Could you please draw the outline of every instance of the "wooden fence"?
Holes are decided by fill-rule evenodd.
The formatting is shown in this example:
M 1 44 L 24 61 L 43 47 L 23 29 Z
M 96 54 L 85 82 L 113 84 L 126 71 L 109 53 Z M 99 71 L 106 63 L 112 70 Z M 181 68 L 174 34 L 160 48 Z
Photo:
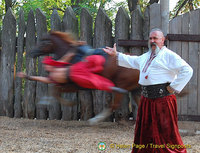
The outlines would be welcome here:
M 46 106 L 42 105 L 38 105 L 39 100 L 44 96 L 51 95 L 48 91 L 51 87 L 45 84 L 37 82 L 25 80 L 23 89 L 22 87 L 22 79 L 14 78 L 14 72 L 22 71 L 23 65 L 25 66 L 27 75 L 46 75 L 41 64 L 41 57 L 36 60 L 30 57 L 30 51 L 34 46 L 47 31 L 46 17 L 40 9 L 36 9 L 35 13 L 31 10 L 28 15 L 28 21 L 24 22 L 24 14 L 21 9 L 18 22 L 17 22 L 10 8 L 3 19 L 2 40 L 2 46 L 0 62 L 0 115 L 12 117 L 19 117 L 43 119 L 47 119 L 78 120 L 76 119 L 86 120 L 97 114 L 107 107 L 108 101 L 112 100 L 112 95 L 102 91 L 80 91 L 76 93 L 68 93 L 63 95 L 65 98 L 77 101 L 78 105 L 72 107 L 68 107 L 59 103 L 54 99 L 51 105 Z M 115 21 L 115 35 L 113 39 L 112 32 L 112 23 L 104 10 L 100 8 L 94 21 L 87 9 L 82 9 L 79 23 L 71 7 L 67 8 L 62 20 L 55 9 L 51 16 L 51 30 L 70 31 L 74 33 L 81 40 L 87 41 L 87 43 L 95 48 L 105 46 L 112 46 L 114 42 L 118 43 L 118 39 L 133 40 L 147 40 L 148 36 L 149 30 L 155 27 L 163 29 L 165 33 L 200 34 L 199 26 L 200 22 L 199 10 L 194 11 L 178 17 L 168 23 L 161 13 L 163 11 L 159 4 L 154 4 L 147 8 L 143 16 L 139 8 L 132 12 L 130 17 L 124 8 L 119 8 Z M 168 47 L 183 57 L 194 69 L 194 75 L 187 88 L 191 93 L 187 96 L 178 100 L 178 111 L 179 115 L 188 115 L 200 116 L 199 94 L 200 90 L 200 79 L 199 62 L 200 64 L 199 52 L 200 44 L 197 42 L 174 42 L 168 42 Z M 115 113 L 115 119 L 123 118 L 127 119 L 130 112 L 129 106 L 130 96 L 125 96 L 121 107 Z M 123 47 L 117 46 L 118 51 L 129 52 L 139 55 L 143 53 L 146 49 L 141 47 Z M 134 117 L 135 118 L 137 110 L 137 106 L 132 102 Z M 168 31 L 166 23 L 170 25 Z M 112 116 L 107 120 L 113 120 Z M 93 30 L 93 22 L 95 23 Z M 25 55 L 25 61 L 23 58 Z

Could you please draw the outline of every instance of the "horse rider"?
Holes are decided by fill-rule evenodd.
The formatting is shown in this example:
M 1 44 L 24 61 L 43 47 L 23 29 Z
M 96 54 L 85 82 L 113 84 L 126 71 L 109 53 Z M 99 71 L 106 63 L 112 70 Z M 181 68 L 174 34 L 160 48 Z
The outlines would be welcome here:
M 116 44 L 113 48 L 107 47 L 103 49 L 109 55 L 117 57 L 119 65 L 124 67 L 136 69 L 140 70 L 139 84 L 142 86 L 142 95 L 137 114 L 135 131 L 133 148 L 131 153 L 153 153 L 157 152 L 164 153 L 186 153 L 186 148 L 185 148 L 178 130 L 177 107 L 177 103 L 175 93 L 180 93 L 181 91 L 189 81 L 191 78 L 193 73 L 193 69 L 178 55 L 164 46 L 164 42 L 165 38 L 162 31 L 156 28 L 151 30 L 148 43 L 149 47 L 149 51 L 140 56 L 132 56 L 121 53 L 116 51 Z M 170 147 L 173 145 L 175 147 Z
M 39 81 L 45 83 L 54 83 L 58 85 L 63 85 L 70 82 L 73 82 L 79 86 L 84 88 L 93 89 L 104 90 L 110 92 L 126 93 L 127 91 L 123 89 L 117 87 L 116 88 L 114 83 L 110 80 L 100 75 L 100 74 L 103 70 L 103 66 L 105 62 L 105 58 L 103 56 L 99 55 L 94 55 L 88 56 L 82 61 L 72 64 L 68 63 L 72 58 L 75 54 L 73 53 L 68 53 L 64 56 L 58 61 L 53 60 L 52 57 L 45 57 L 43 61 L 44 69 L 49 72 L 49 76 L 48 77 L 38 76 L 29 76 L 22 72 L 20 72 L 16 75 L 19 77 L 24 78 L 31 80 Z M 67 78 L 66 76 L 67 73 Z

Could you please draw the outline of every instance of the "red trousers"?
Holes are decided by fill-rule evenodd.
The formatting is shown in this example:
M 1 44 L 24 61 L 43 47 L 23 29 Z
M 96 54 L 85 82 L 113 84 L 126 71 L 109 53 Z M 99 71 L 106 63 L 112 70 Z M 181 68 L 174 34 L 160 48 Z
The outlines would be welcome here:
M 179 133 L 178 126 L 177 121 L 178 123 L 177 114 L 177 104 L 175 95 L 170 95 L 162 98 L 152 99 L 146 98 L 142 96 L 138 110 L 137 118 L 136 121 L 135 134 L 133 148 L 132 153 L 186 153 L 186 146 L 184 146 Z
M 84 61 L 79 62 L 75 64 L 70 67 L 70 71 L 69 76 L 71 80 L 81 87 L 93 89 L 97 89 L 102 90 L 111 91 L 110 88 L 115 86 L 113 82 L 106 78 L 99 75 L 103 70 L 103 66 L 105 62 L 105 58 L 103 56 L 97 55 L 92 55 L 85 58 Z

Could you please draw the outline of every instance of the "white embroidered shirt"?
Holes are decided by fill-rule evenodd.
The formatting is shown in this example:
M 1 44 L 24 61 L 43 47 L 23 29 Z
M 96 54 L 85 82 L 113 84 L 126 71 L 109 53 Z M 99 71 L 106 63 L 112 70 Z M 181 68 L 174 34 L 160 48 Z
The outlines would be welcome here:
M 127 55 L 120 53 L 118 55 L 118 62 L 119 66 L 136 69 L 140 70 L 139 84 L 144 85 L 152 85 L 166 83 L 170 82 L 170 86 L 177 92 L 179 93 L 185 86 L 189 81 L 191 78 L 193 73 L 193 69 L 178 55 L 164 46 L 159 52 L 157 52 L 155 57 L 148 65 L 145 63 L 148 63 L 151 55 L 151 51 L 149 51 L 140 56 L 133 56 Z

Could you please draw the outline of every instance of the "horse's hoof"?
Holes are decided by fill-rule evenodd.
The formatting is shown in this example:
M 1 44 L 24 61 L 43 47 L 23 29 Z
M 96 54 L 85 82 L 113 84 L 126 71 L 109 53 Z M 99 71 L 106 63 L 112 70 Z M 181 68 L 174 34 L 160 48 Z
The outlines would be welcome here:
M 112 112 L 111 109 L 104 109 L 106 110 L 102 110 L 104 111 L 94 117 L 88 120 L 90 126 L 91 125 L 96 125 L 100 122 L 104 120 L 109 116 L 113 113 Z

